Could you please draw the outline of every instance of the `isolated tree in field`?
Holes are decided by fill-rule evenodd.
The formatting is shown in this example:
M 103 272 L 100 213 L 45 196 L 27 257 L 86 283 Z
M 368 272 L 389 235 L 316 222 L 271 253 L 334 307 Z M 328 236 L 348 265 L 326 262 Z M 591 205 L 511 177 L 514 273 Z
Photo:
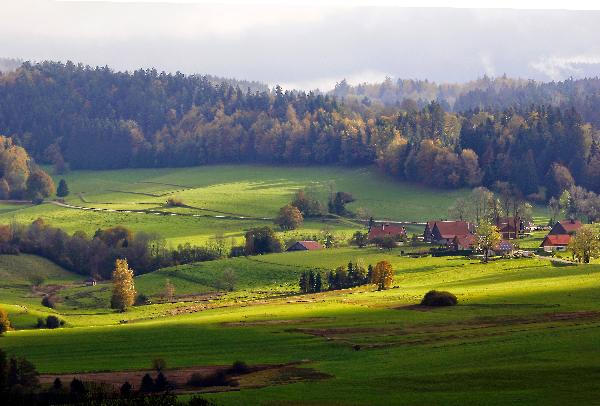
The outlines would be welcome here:
M 571 239 L 568 248 L 573 254 L 577 258 L 578 262 L 589 263 L 591 259 L 595 258 L 600 256 L 600 237 L 597 229 L 591 225 L 583 225 Z
M 170 280 L 171 279 L 167 279 L 165 283 L 165 291 L 164 295 L 166 300 L 170 302 L 173 301 L 174 296 L 175 292 L 175 287 Z
M 34 199 L 39 198 L 45 198 L 50 196 L 55 193 L 56 190 L 55 185 L 52 179 L 48 174 L 41 170 L 37 169 L 32 172 L 27 180 L 26 184 L 27 190 L 27 194 L 30 198 Z
M 57 187 L 56 195 L 59 197 L 64 197 L 68 196 L 70 192 L 67 184 L 65 180 L 63 179 L 62 178 L 59 182 L 58 189 Z
M 136 293 L 134 285 L 134 274 L 133 270 L 129 269 L 128 263 L 126 259 L 117 259 L 116 261 L 115 268 L 112 274 L 113 286 L 111 301 L 111 308 L 123 311 L 134 304 Z
M 282 230 L 292 230 L 297 228 L 301 226 L 303 221 L 303 216 L 300 210 L 296 207 L 289 204 L 280 209 L 279 213 L 275 220 L 275 224 L 279 225 Z
M 477 249 L 483 251 L 484 255 L 484 262 L 487 263 L 488 261 L 489 251 L 498 245 L 502 240 L 501 234 L 496 226 L 491 224 L 488 220 L 483 220 L 478 224 L 476 231 L 476 245 Z
M 2 308 L 0 308 L 0 336 L 11 329 L 10 319 L 9 321 L 8 313 Z
M 371 273 L 371 283 L 377 285 L 379 290 L 389 289 L 393 285 L 394 271 L 392 265 L 387 261 L 381 261 L 376 264 Z

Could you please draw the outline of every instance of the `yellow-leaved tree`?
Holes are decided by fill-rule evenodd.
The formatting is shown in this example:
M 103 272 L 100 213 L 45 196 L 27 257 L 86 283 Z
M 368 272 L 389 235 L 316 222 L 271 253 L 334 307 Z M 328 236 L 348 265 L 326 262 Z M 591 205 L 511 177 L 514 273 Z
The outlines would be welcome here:
M 477 249 L 483 252 L 484 256 L 484 262 L 487 263 L 488 261 L 489 251 L 495 248 L 502 240 L 502 236 L 496 226 L 491 224 L 487 219 L 483 219 L 478 225 L 476 231 L 476 245 Z
M 371 283 L 376 284 L 379 290 L 389 289 L 393 285 L 394 271 L 392 265 L 387 261 L 379 261 L 373 269 L 371 276 Z
M 111 301 L 111 308 L 118 309 L 121 311 L 125 311 L 129 307 L 133 305 L 135 300 L 136 292 L 134 284 L 134 271 L 129 268 L 128 263 L 126 259 L 117 259 L 116 261 L 115 268 L 112 274 L 113 286 Z
M 8 314 L 4 309 L 0 308 L 0 335 L 10 330 L 11 330 L 11 325 L 8 316 Z

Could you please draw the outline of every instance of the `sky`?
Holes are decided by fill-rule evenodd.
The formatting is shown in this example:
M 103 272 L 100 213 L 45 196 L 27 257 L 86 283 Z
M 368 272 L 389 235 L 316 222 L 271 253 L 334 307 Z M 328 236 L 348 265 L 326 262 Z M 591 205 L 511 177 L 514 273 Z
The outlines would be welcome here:
M 487 1 L 483 10 L 481 1 L 450 1 L 428 0 L 397 2 L 389 0 L 282 0 L 244 1 L 238 0 L 120 1 L 3 0 L 0 9 L 0 56 L 35 61 L 47 60 L 79 62 L 122 70 L 153 67 L 161 71 L 207 74 L 279 84 L 286 88 L 329 90 L 344 77 L 352 84 L 383 81 L 384 77 L 426 79 L 441 82 L 465 82 L 485 75 L 496 76 L 503 75 L 548 81 L 568 78 L 600 75 L 600 12 L 592 0 L 543 1 L 543 9 L 536 9 L 540 2 L 525 0 Z M 439 7 L 450 4 L 453 8 Z

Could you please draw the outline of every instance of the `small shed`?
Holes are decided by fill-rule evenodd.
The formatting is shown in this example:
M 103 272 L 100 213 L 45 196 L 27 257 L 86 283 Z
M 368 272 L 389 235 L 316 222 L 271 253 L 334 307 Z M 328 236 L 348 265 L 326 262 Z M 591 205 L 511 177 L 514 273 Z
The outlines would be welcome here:
M 296 251 L 300 251 L 319 250 L 323 249 L 323 246 L 319 243 L 315 241 L 298 241 L 291 246 L 286 250 L 289 252 Z
M 90 278 L 86 280 L 85 283 L 86 286 L 96 286 L 97 282 L 94 278 Z
M 508 241 L 504 240 L 503 240 L 493 249 L 494 253 L 498 255 L 504 255 L 511 254 L 514 250 L 515 248 L 513 244 Z
M 571 237 L 569 234 L 557 234 L 559 235 L 548 234 L 544 239 L 540 246 L 543 250 L 547 252 L 560 251 L 565 251 L 570 243 Z

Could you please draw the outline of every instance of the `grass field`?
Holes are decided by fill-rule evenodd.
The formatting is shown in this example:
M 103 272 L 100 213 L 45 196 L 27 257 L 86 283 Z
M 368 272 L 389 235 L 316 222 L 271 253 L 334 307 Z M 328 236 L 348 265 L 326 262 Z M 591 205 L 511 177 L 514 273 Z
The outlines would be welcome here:
M 504 259 L 485 264 L 462 257 L 412 258 L 399 253 L 416 249 L 407 246 L 389 251 L 354 247 L 225 259 L 162 269 L 136 278 L 136 290 L 149 296 L 153 303 L 120 313 L 109 308 L 111 282 L 85 287 L 83 276 L 72 274 L 46 260 L 30 255 L 0 256 L 0 305 L 6 308 L 16 329 L 0 338 L 0 347 L 14 355 L 27 357 L 44 374 L 137 370 L 148 368 L 153 358 L 164 357 L 170 368 L 227 365 L 238 359 L 254 365 L 299 362 L 302 377 L 273 375 L 265 386 L 205 395 L 219 404 L 398 404 L 411 405 L 598 404 L 600 309 L 600 265 L 556 266 L 546 259 Z M 465 191 L 436 191 L 384 179 L 372 169 L 316 168 L 284 168 L 253 166 L 218 166 L 197 168 L 95 172 L 72 172 L 65 176 L 72 192 L 66 202 L 74 205 L 115 210 L 158 210 L 189 215 L 175 216 L 128 212 L 82 210 L 52 205 L 0 205 L 0 222 L 29 222 L 39 217 L 70 232 L 81 229 L 87 232 L 120 224 L 138 231 L 156 232 L 173 244 L 184 242 L 200 243 L 220 233 L 239 240 L 247 228 L 272 222 L 255 218 L 273 216 L 298 188 L 310 187 L 324 200 L 330 188 L 351 192 L 358 200 L 350 208 L 366 207 L 375 217 L 419 221 L 446 216 L 447 207 Z M 394 289 L 378 292 L 372 286 L 306 295 L 298 294 L 298 279 L 302 271 L 315 270 L 323 272 L 355 260 L 370 264 L 387 259 L 395 268 Z M 425 309 L 416 305 L 429 289 L 449 290 L 458 296 L 459 305 L 451 308 Z M 309 221 L 295 234 L 301 236 L 327 229 L 347 236 L 360 226 L 343 219 L 325 222 Z M 66 322 L 66 327 L 54 330 L 34 329 L 37 319 L 54 313 Z M 165 208 L 164 203 L 169 196 L 178 196 L 192 208 Z M 235 276 L 234 291 L 223 291 L 221 281 L 226 270 Z M 58 299 L 55 310 L 42 307 L 40 298 L 50 292 Z M 523 248 L 537 248 L 543 232 L 519 241 Z M 162 295 L 167 279 L 175 286 L 175 299 L 167 302 Z M 35 276 L 42 277 L 41 287 L 31 287 Z M 242 220 L 216 217 L 221 215 L 248 217 Z M 538 208 L 535 215 L 543 222 L 544 212 Z
M 138 290 L 157 294 L 168 276 L 175 284 L 179 295 L 211 291 L 214 276 L 227 267 L 239 276 L 235 292 L 207 303 L 198 302 L 145 306 L 125 314 L 114 313 L 105 308 L 90 308 L 85 316 L 66 308 L 62 316 L 75 328 L 15 331 L 0 339 L 3 349 L 30 358 L 42 372 L 51 373 L 134 369 L 147 368 L 152 357 L 164 357 L 170 366 L 225 365 L 241 358 L 249 363 L 280 363 L 305 360 L 303 365 L 332 376 L 328 379 L 209 395 L 220 404 L 288 402 L 306 404 L 368 403 L 373 404 L 541 404 L 596 403 L 594 391 L 599 377 L 597 347 L 600 324 L 600 266 L 555 267 L 543 259 L 500 260 L 486 265 L 456 257 L 434 258 L 408 258 L 375 249 L 344 248 L 320 252 L 303 252 L 269 255 L 252 259 L 238 258 L 168 269 L 136 278 Z M 378 293 L 369 287 L 311 295 L 291 295 L 301 269 L 328 268 L 359 258 L 368 263 L 383 259 L 391 260 L 396 270 L 395 289 Z M 460 300 L 458 307 L 423 311 L 414 308 L 424 293 L 432 288 L 451 290 Z M 289 293 L 283 298 L 268 295 L 270 291 Z M 130 319 L 128 324 L 118 325 L 120 319 Z M 100 290 L 102 286 L 75 289 Z
M 208 166 L 206 167 L 170 169 L 138 169 L 111 171 L 73 171 L 65 175 L 71 194 L 66 200 L 68 204 L 111 210 L 158 210 L 199 216 L 163 216 L 147 214 L 84 210 L 78 210 L 47 204 L 39 206 L 0 205 L 0 222 L 30 222 L 39 217 L 70 232 L 81 230 L 91 234 L 98 229 L 120 224 L 138 231 L 158 233 L 174 245 L 186 242 L 201 243 L 219 233 L 236 238 L 242 237 L 244 231 L 254 226 L 272 224 L 270 220 L 252 220 L 256 218 L 273 218 L 280 207 L 289 202 L 298 189 L 309 188 L 325 203 L 330 189 L 351 192 L 357 201 L 350 204 L 349 209 L 365 208 L 377 218 L 397 220 L 424 221 L 431 218 L 443 218 L 447 216 L 447 208 L 456 197 L 466 194 L 465 190 L 441 191 L 391 180 L 376 172 L 375 168 L 303 167 L 242 166 Z M 314 234 L 326 229 L 348 235 L 359 227 L 354 223 L 335 221 L 306 221 L 301 231 L 306 234 Z M 164 204 L 169 196 L 177 196 L 192 208 L 166 208 Z M 250 219 L 219 218 L 215 216 L 242 216 Z

